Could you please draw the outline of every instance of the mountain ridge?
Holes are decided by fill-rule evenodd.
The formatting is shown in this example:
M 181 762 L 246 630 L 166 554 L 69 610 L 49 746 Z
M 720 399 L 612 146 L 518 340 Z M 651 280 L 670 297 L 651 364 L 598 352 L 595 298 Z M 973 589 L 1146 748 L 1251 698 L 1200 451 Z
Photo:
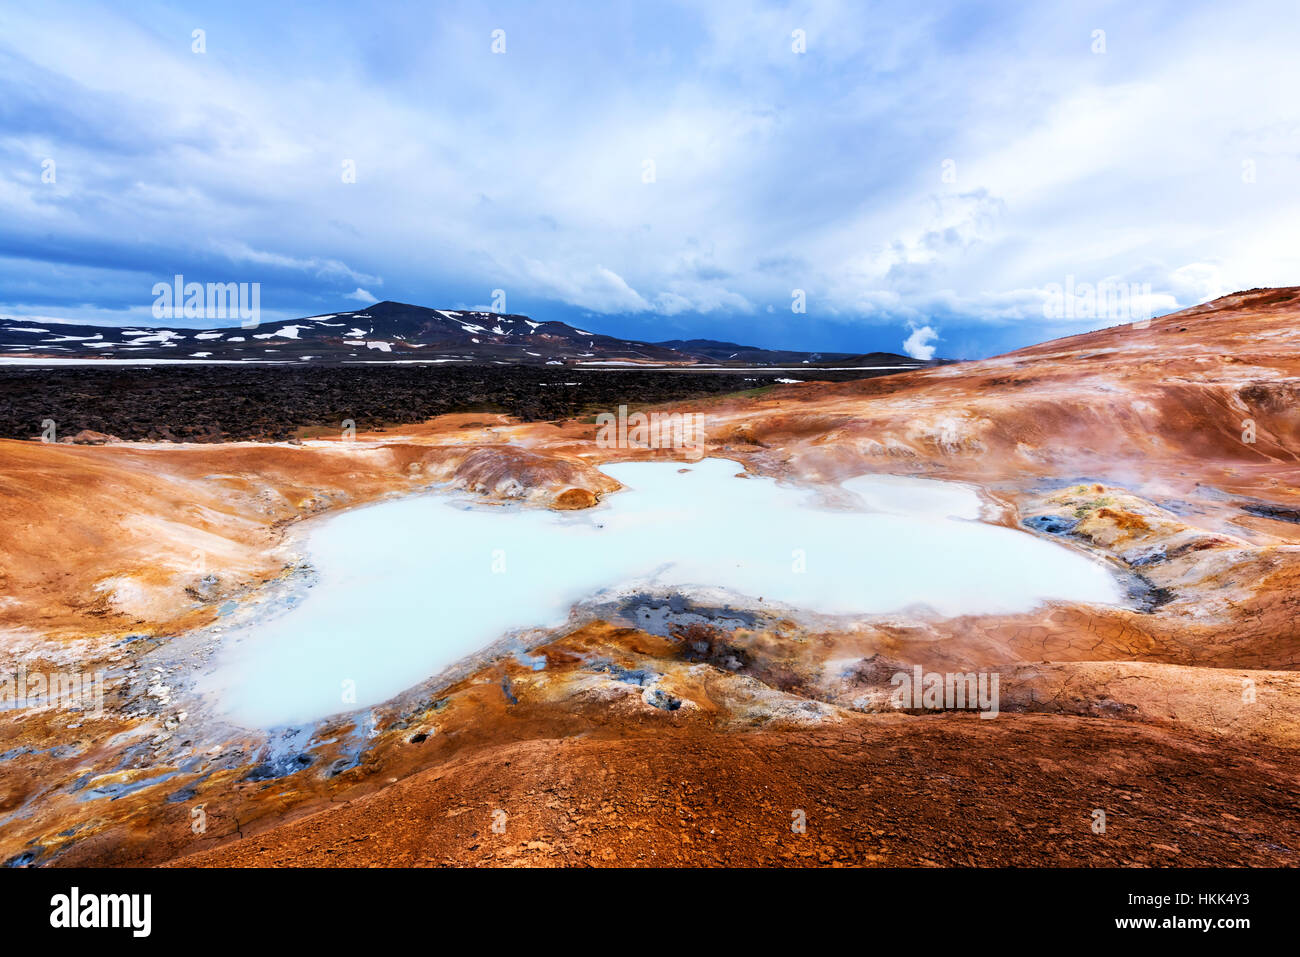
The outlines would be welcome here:
M 933 364 L 890 353 L 864 354 L 773 350 L 710 339 L 676 339 L 654 342 L 619 338 L 581 329 L 557 320 L 535 320 L 523 314 L 441 309 L 385 300 L 365 308 L 273 322 L 200 329 L 161 325 L 100 326 L 21 319 L 0 319 L 0 359 L 18 363 L 57 360 L 240 362 L 342 363 L 400 361 L 428 363 L 451 362 L 575 366 L 591 365 L 764 367 L 782 363 L 917 368 Z

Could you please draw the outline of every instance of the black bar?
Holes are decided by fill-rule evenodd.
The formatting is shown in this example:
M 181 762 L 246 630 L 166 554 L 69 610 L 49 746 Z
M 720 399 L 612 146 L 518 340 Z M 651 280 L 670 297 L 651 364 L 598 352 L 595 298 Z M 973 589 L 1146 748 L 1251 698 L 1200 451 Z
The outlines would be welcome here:
M 922 948 L 970 945 L 1032 930 L 1034 948 L 1090 940 L 1185 941 L 1194 935 L 1230 946 L 1258 933 L 1276 940 L 1295 927 L 1295 872 L 1290 870 L 978 870 L 633 870 L 609 871 L 469 870 L 80 870 L 51 868 L 7 871 L 0 878 L 0 914 L 10 938 L 30 946 L 34 938 L 122 941 L 129 946 L 226 940 L 226 946 L 362 942 L 405 939 L 450 942 L 465 934 L 526 945 L 541 938 L 644 942 L 684 948 L 699 933 L 763 942 L 770 933 L 793 933 L 812 946 L 842 932 L 874 949 L 887 940 Z M 148 937 L 135 937 L 132 928 L 52 928 L 53 899 L 77 887 L 83 906 L 87 895 L 150 894 Z M 1246 921 L 1249 926 L 1178 926 L 1188 920 Z M 1132 919 L 1156 921 L 1151 927 L 1118 926 Z

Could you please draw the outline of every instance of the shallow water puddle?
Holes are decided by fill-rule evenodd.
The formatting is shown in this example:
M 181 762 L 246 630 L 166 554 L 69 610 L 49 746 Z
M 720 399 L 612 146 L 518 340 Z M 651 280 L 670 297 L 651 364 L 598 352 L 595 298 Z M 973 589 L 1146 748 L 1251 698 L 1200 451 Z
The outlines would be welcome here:
M 761 478 L 736 479 L 737 463 L 711 458 L 686 468 L 680 463 L 622 463 L 603 468 L 627 487 L 591 510 L 577 513 L 474 504 L 459 496 L 428 494 L 369 506 L 310 522 L 302 544 L 320 578 L 299 604 L 231 634 L 216 671 L 204 684 L 230 718 L 247 726 L 269 727 L 306 721 L 382 702 L 517 629 L 563 625 L 574 603 L 603 591 L 723 588 L 737 595 L 829 614 L 868 615 L 924 606 L 943 616 L 1023 611 L 1047 599 L 1118 604 L 1124 592 L 1105 566 L 1077 553 L 1019 531 L 981 523 L 979 494 L 964 485 L 890 476 L 865 476 L 842 483 L 863 505 L 859 510 L 821 506 L 814 492 Z

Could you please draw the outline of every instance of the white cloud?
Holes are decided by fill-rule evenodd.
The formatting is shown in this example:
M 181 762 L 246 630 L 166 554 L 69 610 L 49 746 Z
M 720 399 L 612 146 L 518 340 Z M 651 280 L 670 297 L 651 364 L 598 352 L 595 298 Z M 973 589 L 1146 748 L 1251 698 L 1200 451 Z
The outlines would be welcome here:
M 676 293 L 669 291 L 660 294 L 655 301 L 655 310 L 662 315 L 673 316 L 691 310 L 692 305 L 689 299 Z
M 352 300 L 367 303 L 373 303 L 377 301 L 377 297 L 359 286 L 354 292 L 346 294 L 342 298 Z
M 754 313 L 754 307 L 745 297 L 711 282 L 690 283 L 674 282 L 671 289 L 659 294 L 654 300 L 654 310 L 661 315 L 670 316 L 688 312 L 707 314 L 717 311 L 745 314 Z
M 323 279 L 345 280 L 372 283 L 383 283 L 380 277 L 356 271 L 337 259 L 316 257 L 303 258 L 254 248 L 241 241 L 220 241 L 213 244 L 218 251 L 234 261 L 294 270 L 310 274 Z
M 1179 301 L 1188 304 L 1199 304 L 1235 291 L 1224 280 L 1221 269 L 1216 263 L 1190 263 L 1175 270 L 1169 275 L 1169 284 L 1172 291 Z
M 938 340 L 938 333 L 929 325 L 914 328 L 903 343 L 904 352 L 910 357 L 923 361 L 928 361 L 934 357 L 936 347 L 933 343 Z
M 648 302 L 618 274 L 602 265 L 583 270 L 556 263 L 528 259 L 523 261 L 521 282 L 535 294 L 540 289 L 545 294 L 576 307 L 603 314 L 644 312 L 651 308 Z

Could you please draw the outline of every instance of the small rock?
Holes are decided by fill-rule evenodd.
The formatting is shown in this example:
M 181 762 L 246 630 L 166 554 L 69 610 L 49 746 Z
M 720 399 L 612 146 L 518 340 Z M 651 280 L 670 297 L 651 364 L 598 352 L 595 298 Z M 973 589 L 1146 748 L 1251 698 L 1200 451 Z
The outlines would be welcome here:
M 87 429 L 83 429 L 71 438 L 73 444 L 92 445 L 101 445 L 113 442 L 120 442 L 121 440 L 115 436 Z
M 681 707 L 682 701 L 658 688 L 648 688 L 642 695 L 644 702 L 656 708 L 667 711 L 676 711 Z

